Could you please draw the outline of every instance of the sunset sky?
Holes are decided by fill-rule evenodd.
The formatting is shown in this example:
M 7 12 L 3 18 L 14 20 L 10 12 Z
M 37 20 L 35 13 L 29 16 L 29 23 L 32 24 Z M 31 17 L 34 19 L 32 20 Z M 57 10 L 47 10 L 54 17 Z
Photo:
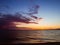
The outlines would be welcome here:
M 38 14 L 34 14 L 38 17 L 42 17 L 43 19 L 39 21 L 38 20 L 38 24 L 25 24 L 21 25 L 18 23 L 17 22 L 16 27 L 28 27 L 34 29 L 51 29 L 60 28 L 60 0 L 0 0 L 0 8 L 1 8 L 0 11 L 1 12 L 5 13 L 14 14 L 17 12 L 20 12 L 18 13 L 23 12 L 28 12 L 28 8 L 29 8 L 34 5 L 36 4 L 40 6 L 39 11 L 38 9 Z M 6 6 L 8 8 L 3 10 L 5 11 L 1 11 L 2 8 L 1 7 L 3 7 Z M 27 16 L 26 14 L 25 16 Z

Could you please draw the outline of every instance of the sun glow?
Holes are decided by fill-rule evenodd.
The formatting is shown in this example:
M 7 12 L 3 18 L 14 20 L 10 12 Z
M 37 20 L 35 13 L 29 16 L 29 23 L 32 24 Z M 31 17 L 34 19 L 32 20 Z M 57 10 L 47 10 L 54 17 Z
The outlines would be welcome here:
M 44 24 L 44 21 L 38 21 L 38 24 L 34 24 L 32 23 L 28 24 L 19 22 L 14 22 L 12 23 L 16 26 L 15 27 L 19 28 L 23 27 L 30 28 L 34 30 L 39 29 L 51 29 L 60 28 L 60 25 L 49 25 L 45 22 Z

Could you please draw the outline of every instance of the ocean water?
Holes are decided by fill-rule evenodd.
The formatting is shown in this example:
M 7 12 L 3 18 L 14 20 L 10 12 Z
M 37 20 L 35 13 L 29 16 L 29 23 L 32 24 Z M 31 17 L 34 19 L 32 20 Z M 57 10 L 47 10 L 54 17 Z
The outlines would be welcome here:
M 0 37 L 3 37 L 4 39 L 8 37 L 9 39 L 8 40 L 12 42 L 10 43 L 41 43 L 54 42 L 60 42 L 60 30 L 13 30 L 9 31 L 0 31 Z M 2 34 L 3 34 L 3 35 L 2 36 Z

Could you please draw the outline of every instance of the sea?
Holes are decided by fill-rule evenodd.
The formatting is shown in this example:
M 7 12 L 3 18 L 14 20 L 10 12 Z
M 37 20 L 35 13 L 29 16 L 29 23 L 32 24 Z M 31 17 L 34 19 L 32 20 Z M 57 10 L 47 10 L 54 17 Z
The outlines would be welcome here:
M 60 42 L 60 30 L 11 30 L 7 31 L 9 30 L 3 30 L 5 31 L 0 31 L 0 40 L 2 40 L 3 39 L 2 43 L 4 40 L 6 43 L 7 40 L 11 42 L 10 43 L 16 44 L 14 43 L 18 44 L 16 43 L 41 43 L 54 42 Z M 0 41 L 0 42 L 1 42 L 2 41 Z

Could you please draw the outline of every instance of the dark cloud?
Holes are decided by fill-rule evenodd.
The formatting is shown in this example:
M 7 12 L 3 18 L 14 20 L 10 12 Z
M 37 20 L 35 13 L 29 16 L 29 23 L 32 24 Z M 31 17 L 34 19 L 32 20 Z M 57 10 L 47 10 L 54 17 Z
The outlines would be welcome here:
M 20 22 L 28 24 L 29 23 L 36 23 L 34 22 L 28 22 L 31 21 L 31 19 L 27 17 L 22 16 L 22 14 L 19 14 L 19 17 L 18 14 L 14 15 L 10 14 L 0 14 L 0 29 L 3 28 L 8 28 L 10 25 L 11 24 L 12 26 L 11 22 Z
M 11 22 L 21 22 L 27 24 L 31 23 L 38 24 L 36 21 L 33 20 L 41 19 L 43 18 L 39 18 L 33 14 L 37 14 L 38 13 L 38 9 L 39 7 L 40 6 L 36 5 L 34 7 L 33 6 L 31 10 L 30 8 L 30 12 L 22 14 L 20 13 L 10 14 L 6 14 L 0 13 L 0 28 L 7 26 L 7 27 L 10 26 Z M 27 14 L 26 15 L 26 16 L 23 15 Z M 7 6 L 6 8 L 8 8 Z M 28 16 L 30 17 L 27 17 Z

